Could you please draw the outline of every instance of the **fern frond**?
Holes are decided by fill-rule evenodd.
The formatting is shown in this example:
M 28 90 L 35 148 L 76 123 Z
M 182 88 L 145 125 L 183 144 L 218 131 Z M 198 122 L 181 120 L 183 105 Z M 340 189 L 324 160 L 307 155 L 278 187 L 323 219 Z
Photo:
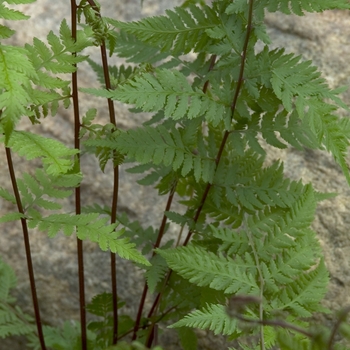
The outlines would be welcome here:
M 304 116 L 306 107 L 308 106 L 308 102 L 312 97 L 316 97 L 321 101 L 326 98 L 333 100 L 338 105 L 343 108 L 348 109 L 348 107 L 338 98 L 339 90 L 332 90 L 327 86 L 326 81 L 322 78 L 316 67 L 312 65 L 311 61 L 301 61 L 301 56 L 296 56 L 292 54 L 284 54 L 284 49 L 274 50 L 269 52 L 269 58 L 271 66 L 271 70 L 272 76 L 271 81 L 272 87 L 276 95 L 282 102 L 285 108 L 288 112 L 292 111 L 292 105 L 294 97 L 296 108 L 300 117 Z
M 185 327 L 189 327 L 203 329 L 208 329 L 212 331 L 216 334 L 231 335 L 238 331 L 237 322 L 235 319 L 229 317 L 229 315 L 227 314 L 225 306 L 218 304 L 207 304 L 207 306 L 201 310 L 196 310 L 187 315 L 179 321 L 168 327 L 170 328 Z
M 81 90 L 100 97 L 111 98 L 128 104 L 132 104 L 146 112 L 156 112 L 163 109 L 166 117 L 170 117 L 176 120 L 186 117 L 190 119 L 201 117 L 204 115 L 208 122 L 214 125 L 218 125 L 221 120 L 225 120 L 227 115 L 230 115 L 230 106 L 205 93 L 201 90 L 191 86 L 184 75 L 180 72 L 176 70 L 156 69 L 154 74 L 148 73 L 144 73 L 121 85 L 114 91 L 91 89 L 83 89 Z
M 314 110 L 310 108 L 306 116 L 307 121 L 325 147 L 333 156 L 335 160 L 340 166 L 349 184 L 350 184 L 350 171 L 347 162 L 347 158 L 350 136 L 346 129 L 343 128 L 344 123 L 337 116 L 330 114 L 320 114 L 320 110 Z
M 130 158 L 134 159 L 142 164 L 151 162 L 157 165 L 162 163 L 166 166 L 172 166 L 174 171 L 181 170 L 181 175 L 185 176 L 193 170 L 197 182 L 201 179 L 207 182 L 212 182 L 214 176 L 215 164 L 215 160 L 207 156 L 203 156 L 195 153 L 194 145 L 188 144 L 186 137 L 186 129 L 178 129 L 174 127 L 168 131 L 164 126 L 160 125 L 155 128 L 147 127 L 135 129 L 119 135 L 115 142 L 115 146 L 119 152 L 124 153 Z M 194 134 L 197 132 L 194 129 Z
M 203 248 L 191 245 L 189 246 L 168 250 L 156 250 L 158 254 L 165 258 L 170 268 L 178 273 L 182 277 L 199 286 L 210 286 L 210 288 L 223 291 L 228 294 L 242 294 L 257 295 L 259 288 L 255 280 L 256 268 L 254 263 L 247 252 L 244 259 L 242 258 L 239 263 L 235 263 L 232 259 L 219 256 L 207 251 Z
M 54 237 L 59 231 L 63 231 L 64 235 L 70 236 L 76 229 L 78 238 L 83 240 L 88 239 L 99 244 L 100 248 L 104 251 L 109 250 L 114 253 L 117 253 L 120 257 L 140 263 L 147 266 L 150 265 L 149 261 L 135 249 L 135 244 L 128 241 L 130 241 L 128 237 L 121 238 L 125 230 L 114 231 L 118 224 L 105 225 L 109 218 L 99 218 L 99 213 L 92 213 L 76 215 L 62 214 L 53 214 L 43 218 L 37 211 L 36 215 L 33 211 L 29 213 L 34 215 L 33 217 L 28 218 L 28 227 L 31 228 L 38 227 L 39 230 L 46 231 L 49 237 Z
M 213 9 L 206 5 L 200 8 L 194 5 L 189 5 L 188 9 L 178 7 L 172 10 L 166 10 L 166 16 L 160 16 L 143 19 L 137 22 L 126 23 L 111 19 L 107 19 L 108 23 L 115 27 L 135 35 L 139 39 L 152 45 L 161 48 L 161 51 L 170 51 L 176 54 L 184 54 L 189 53 L 192 49 L 195 52 L 201 51 L 211 43 L 210 37 L 207 35 L 206 31 L 215 27 L 220 23 L 220 19 Z
M 53 175 L 58 175 L 63 174 L 70 170 L 73 166 L 73 163 L 71 157 L 79 152 L 75 149 L 70 149 L 57 140 L 43 137 L 29 132 L 21 131 L 16 131 L 12 133 L 9 142 L 9 146 L 20 155 L 25 157 L 29 160 L 36 158 L 42 158 L 42 161 L 46 168 L 47 173 Z

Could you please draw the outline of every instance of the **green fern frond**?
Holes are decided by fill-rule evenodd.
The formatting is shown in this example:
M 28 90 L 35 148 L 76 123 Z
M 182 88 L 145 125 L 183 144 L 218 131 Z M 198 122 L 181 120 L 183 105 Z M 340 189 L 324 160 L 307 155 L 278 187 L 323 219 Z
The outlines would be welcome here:
M 258 295 L 259 288 L 255 280 L 256 268 L 254 263 L 250 257 L 246 254 L 245 259 L 240 259 L 240 263 L 236 263 L 230 258 L 222 256 L 218 256 L 213 253 L 209 252 L 203 248 L 191 245 L 185 247 L 169 250 L 156 250 L 158 254 L 165 258 L 170 268 L 178 273 L 182 277 L 199 286 L 210 286 L 210 288 L 223 291 L 228 294 L 241 294 Z
M 322 78 L 316 67 L 312 65 L 312 61 L 301 61 L 301 56 L 296 56 L 292 54 L 284 54 L 284 49 L 269 51 L 269 57 L 272 75 L 271 82 L 273 89 L 276 95 L 282 102 L 285 108 L 288 112 L 292 111 L 292 105 L 294 97 L 296 108 L 300 117 L 304 116 L 306 107 L 308 106 L 308 100 L 315 97 L 321 101 L 326 98 L 333 100 L 338 105 L 343 108 L 348 109 L 348 107 L 338 98 L 339 90 L 332 90 L 327 86 L 326 81 Z
M 126 237 L 121 238 L 125 230 L 114 231 L 118 224 L 105 225 L 109 218 L 99 218 L 99 213 L 90 213 L 77 215 L 61 214 L 54 214 L 44 217 L 43 217 L 37 212 L 29 211 L 33 216 L 28 218 L 28 227 L 31 228 L 38 227 L 39 230 L 46 231 L 49 237 L 54 237 L 59 231 L 63 231 L 64 235 L 70 236 L 76 229 L 78 238 L 83 240 L 86 239 L 99 244 L 100 248 L 104 251 L 109 250 L 114 253 L 117 253 L 120 257 L 140 263 L 147 266 L 150 265 L 149 261 L 135 249 L 135 243 L 130 243 L 130 239 Z
M 141 163 L 146 163 L 151 162 L 157 165 L 162 163 L 166 166 L 172 166 L 174 171 L 181 170 L 181 175 L 186 176 L 190 171 L 194 170 L 194 175 L 197 181 L 201 179 L 207 182 L 212 182 L 214 175 L 215 165 L 215 161 L 209 157 L 202 156 L 196 153 L 193 145 L 186 143 L 186 129 L 178 129 L 174 127 L 168 131 L 164 126 L 160 125 L 155 128 L 147 127 L 135 129 L 119 135 L 115 142 L 115 146 L 119 152 L 124 153 L 129 157 Z
M 214 28 L 221 22 L 215 11 L 206 5 L 200 8 L 194 5 L 189 5 L 187 10 L 180 7 L 166 11 L 166 16 L 160 16 L 143 19 L 137 22 L 125 23 L 112 19 L 107 19 L 108 23 L 115 27 L 135 35 L 139 39 L 152 45 L 161 48 L 161 51 L 170 51 L 176 54 L 184 54 L 189 53 L 192 49 L 196 52 L 201 51 L 210 44 L 211 40 L 206 34 L 206 30 Z
M 47 173 L 51 175 L 58 175 L 66 173 L 73 167 L 72 156 L 79 152 L 75 149 L 70 149 L 57 140 L 43 137 L 29 132 L 21 131 L 16 131 L 11 134 L 8 146 L 10 147 L 20 155 L 25 157 L 29 160 L 36 158 L 42 158 L 42 161 L 46 168 Z
M 316 111 L 310 109 L 306 117 L 309 124 L 311 128 L 315 129 L 318 137 L 327 150 L 332 154 L 335 160 L 340 166 L 349 184 L 350 184 L 350 173 L 349 168 L 347 162 L 347 156 L 350 137 L 349 133 L 341 126 L 343 125 L 337 116 L 329 114 L 320 114 Z
M 226 311 L 225 306 L 217 304 L 207 304 L 207 306 L 201 310 L 196 310 L 187 315 L 179 321 L 168 327 L 170 328 L 185 327 L 189 327 L 203 329 L 208 329 L 214 332 L 214 334 L 232 335 L 238 331 L 237 322 L 235 319 L 230 318 Z
M 60 36 L 58 36 L 51 31 L 47 36 L 48 46 L 38 38 L 33 38 L 33 45 L 26 44 L 26 49 L 28 50 L 29 56 L 36 70 L 42 70 L 44 69 L 55 74 L 60 73 L 73 73 L 76 69 L 74 65 L 85 60 L 86 56 L 72 55 L 72 53 L 77 52 L 91 45 L 91 42 L 84 32 L 80 31 L 76 42 L 75 43 L 71 37 L 71 32 L 65 20 L 60 24 Z M 56 81 L 60 81 L 57 77 Z
M 170 117 L 176 120 L 186 117 L 190 119 L 201 117 L 204 115 L 208 122 L 212 123 L 215 127 L 219 122 L 226 119 L 227 115 L 230 115 L 230 107 L 224 103 L 198 89 L 191 86 L 184 75 L 180 72 L 176 70 L 156 69 L 154 73 L 144 73 L 125 83 L 119 86 L 117 90 L 111 91 L 92 89 L 83 89 L 81 90 L 100 97 L 111 98 L 128 104 L 132 104 L 146 112 L 156 112 L 163 109 L 165 116 Z

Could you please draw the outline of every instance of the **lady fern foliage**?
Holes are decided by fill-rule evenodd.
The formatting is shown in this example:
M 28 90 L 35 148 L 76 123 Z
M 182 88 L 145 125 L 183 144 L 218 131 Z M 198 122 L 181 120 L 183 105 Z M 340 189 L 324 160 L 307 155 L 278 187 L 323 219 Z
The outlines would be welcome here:
M 115 256 L 132 261 L 144 272 L 145 284 L 136 319 L 122 312 L 123 301 L 117 299 L 116 288 L 96 296 L 88 306 L 81 304 L 81 315 L 88 312 L 96 318 L 89 323 L 81 316 L 81 324 L 65 323 L 61 329 L 47 326 L 41 327 L 36 309 L 37 338 L 32 320 L 16 307 L 9 291 L 15 286 L 15 279 L 9 267 L 0 261 L 0 337 L 24 334 L 29 338 L 28 347 L 36 349 L 142 349 L 150 348 L 157 343 L 157 324 L 164 321 L 178 332 L 180 345 L 186 350 L 197 349 L 197 338 L 191 328 L 209 330 L 227 337 L 237 349 L 319 349 L 333 342 L 332 334 L 325 332 L 323 338 L 311 326 L 314 313 L 328 310 L 320 306 L 330 281 L 317 235 L 311 228 L 318 202 L 334 195 L 317 192 L 311 185 L 285 178 L 282 161 L 267 163 L 265 157 L 270 148 L 324 149 L 331 153 L 350 184 L 350 176 L 346 159 L 350 136 L 348 119 L 337 116 L 338 109 L 350 110 L 339 97 L 344 88 L 330 89 L 313 63 L 281 49 L 271 49 L 264 21 L 265 11 L 299 15 L 331 9 L 350 9 L 349 0 L 215 0 L 209 6 L 203 1 L 187 1 L 163 15 L 127 22 L 101 16 L 99 3 L 91 0 L 84 0 L 73 6 L 82 29 L 76 30 L 63 20 L 57 34 L 50 30 L 46 42 L 36 39 L 22 47 L 0 44 L 0 119 L 1 141 L 5 146 L 14 195 L 0 187 L 0 196 L 18 208 L 0 217 L 0 222 L 21 220 L 24 231 L 37 228 L 52 238 L 61 232 L 68 237 L 75 233 L 79 243 L 88 239 Z M 141 174 L 140 184 L 153 187 L 168 198 L 161 225 L 147 228 L 117 210 L 117 183 L 112 207 L 81 206 L 79 198 L 80 186 L 84 176 L 80 168 L 81 154 L 96 156 L 103 172 L 110 160 L 116 177 L 120 165 L 131 163 L 128 172 Z M 97 111 L 91 108 L 80 120 L 77 112 L 78 92 L 75 82 L 77 68 L 82 61 L 87 61 L 97 75 L 101 88 L 84 88 L 79 91 L 108 101 L 111 122 L 102 125 L 95 122 Z M 60 108 L 69 108 L 72 101 L 75 118 L 75 148 L 34 133 L 35 124 L 44 123 L 47 116 L 55 116 Z M 150 112 L 144 124 L 129 130 L 118 129 L 113 112 L 113 100 L 132 105 L 132 112 Z M 11 151 L 28 160 L 40 159 L 42 164 L 33 174 L 24 173 L 17 178 L 12 166 Z M 9 20 L 24 20 L 28 17 L 1 2 L 0 17 Z M 101 46 L 102 64 L 91 59 L 83 51 L 89 46 Z M 70 196 L 75 191 L 76 213 L 65 212 L 60 200 Z M 124 58 L 127 65 L 107 66 L 106 46 L 112 55 Z M 23 131 L 18 128 L 21 118 L 27 118 L 33 123 L 33 131 Z M 148 314 L 144 310 L 147 291 L 156 296 Z M 9 27 L 0 25 L 0 38 L 8 38 L 14 33 Z M 171 207 L 175 199 L 184 209 L 178 212 Z M 8 1 L 8 5 L 30 3 L 34 0 Z M 132 342 L 119 341 L 132 332 Z M 170 235 L 177 227 L 180 235 L 175 238 Z M 337 349 L 346 349 L 339 343 Z

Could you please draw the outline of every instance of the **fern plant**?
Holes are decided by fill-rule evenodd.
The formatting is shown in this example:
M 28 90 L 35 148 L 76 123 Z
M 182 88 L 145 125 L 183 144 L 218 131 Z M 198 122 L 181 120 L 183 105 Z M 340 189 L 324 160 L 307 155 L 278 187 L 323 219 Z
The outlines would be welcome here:
M 350 184 L 350 174 L 345 160 L 350 136 L 348 118 L 338 117 L 337 109 L 350 110 L 339 97 L 344 88 L 331 90 L 312 63 L 281 49 L 272 50 L 264 22 L 265 11 L 302 15 L 306 12 L 319 12 L 329 9 L 350 9 L 348 0 L 261 0 L 216 0 L 209 6 L 203 1 L 187 1 L 163 15 L 127 22 L 101 16 L 99 4 L 92 0 L 83 0 L 78 4 L 71 0 L 72 22 L 70 27 L 64 19 L 57 35 L 51 31 L 47 36 L 47 44 L 37 38 L 23 47 L 0 44 L 0 126 L 14 195 L 1 187 L 0 196 L 18 208 L 2 216 L 1 222 L 21 220 L 34 308 L 35 321 L 14 306 L 8 290 L 16 285 L 12 269 L 0 262 L 0 336 L 27 334 L 29 348 L 48 349 L 159 349 L 159 334 L 165 325 L 176 330 L 183 350 L 197 349 L 196 329 L 210 330 L 233 341 L 231 349 L 346 349 L 346 345 L 339 343 L 333 348 L 338 329 L 346 337 L 350 334 L 345 321 L 349 310 L 345 309 L 331 331 L 313 324 L 312 317 L 315 313 L 328 312 L 321 304 L 327 289 L 329 278 L 317 235 L 311 228 L 318 202 L 334 195 L 317 192 L 311 185 L 285 178 L 281 161 L 267 165 L 265 158 L 267 145 L 277 148 L 319 149 L 331 152 Z M 60 328 L 42 326 L 31 257 L 29 229 L 43 230 L 50 238 L 61 232 L 66 236 L 76 235 L 79 273 L 80 323 L 67 322 Z M 119 167 L 125 163 L 132 174 L 142 174 L 139 184 L 153 187 L 168 200 L 159 227 L 146 227 L 118 211 Z M 110 207 L 81 205 L 81 185 L 83 177 L 80 167 L 81 153 L 97 156 L 102 172 L 111 161 L 114 181 Z M 95 242 L 100 248 L 111 252 L 111 291 L 95 296 L 89 304 L 85 298 L 83 240 Z M 135 302 L 137 314 L 132 317 L 122 312 L 124 303 L 118 296 L 116 275 L 116 257 L 133 261 L 144 273 L 145 282 L 141 299 Z M 35 124 L 45 122 L 44 118 L 72 105 L 74 124 L 74 148 L 35 133 Z M 133 113 L 151 112 L 151 116 L 136 129 L 124 130 L 117 128 L 113 100 L 130 105 Z M 95 123 L 96 109 L 91 109 L 81 118 L 79 106 L 80 92 L 107 99 L 109 122 L 104 125 Z M 87 61 L 96 73 L 102 87 L 78 89 L 77 76 L 79 63 Z M 12 151 L 29 161 L 37 157 L 43 164 L 35 173 L 17 176 L 13 165 Z M 11 20 L 22 20 L 27 16 L 1 3 L 0 17 Z M 75 197 L 75 213 L 65 213 L 59 200 L 70 196 L 73 190 Z M 83 51 L 89 46 L 100 46 L 102 63 L 92 61 Z M 108 66 L 107 51 L 126 60 L 127 65 Z M 17 127 L 21 118 L 27 117 L 32 121 L 33 131 L 20 131 Z M 0 26 L 0 38 L 8 38 L 14 33 L 8 26 Z M 35 0 L 7 0 L 8 4 L 31 3 Z M 171 237 L 169 227 L 178 228 L 178 237 Z M 147 294 L 154 294 L 153 304 L 146 305 Z M 175 201 L 182 205 L 183 212 L 173 210 Z M 96 318 L 87 322 L 86 312 Z

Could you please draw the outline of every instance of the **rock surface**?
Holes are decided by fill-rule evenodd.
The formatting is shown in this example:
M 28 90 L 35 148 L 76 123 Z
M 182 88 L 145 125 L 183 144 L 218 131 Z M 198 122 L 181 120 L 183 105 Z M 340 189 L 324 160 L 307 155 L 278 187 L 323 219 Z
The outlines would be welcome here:
M 284 152 L 272 152 L 274 158 L 284 160 L 286 175 L 295 179 L 302 178 L 304 182 L 312 182 L 317 190 L 340 193 L 338 197 L 320 203 L 314 227 L 322 244 L 331 278 L 329 290 L 325 304 L 333 310 L 350 304 L 350 242 L 348 233 L 350 205 L 350 190 L 339 168 L 330 156 L 324 153 L 311 151 L 301 152 L 290 149 Z M 308 14 L 303 17 L 268 14 L 266 21 L 274 47 L 285 47 L 287 51 L 302 54 L 304 58 L 311 59 L 320 68 L 331 87 L 350 84 L 350 67 L 347 62 L 350 52 L 350 12 L 328 11 L 320 14 Z M 47 239 L 44 233 L 33 231 L 31 235 L 32 253 L 43 320 L 48 323 L 59 324 L 68 319 L 78 319 L 78 309 L 76 267 L 76 242 L 73 237 L 69 238 L 60 235 L 53 239 Z M 21 5 L 23 12 L 33 15 L 29 21 L 17 25 L 17 35 L 11 42 L 21 45 L 26 42 L 31 42 L 33 36 L 44 39 L 49 30 L 58 31 L 59 21 L 64 17 L 69 18 L 69 5 L 61 1 L 38 0 L 35 4 Z M 159 225 L 166 198 L 158 199 L 152 191 L 135 185 L 130 175 L 121 170 L 120 208 L 145 225 Z M 0 256 L 15 269 L 18 279 L 17 298 L 25 311 L 31 312 L 31 300 L 20 225 L 11 223 L 2 226 L 0 237 Z M 87 300 L 97 293 L 109 290 L 109 254 L 98 251 L 93 244 L 84 243 L 85 257 Z M 141 10 L 140 0 L 124 1 L 101 1 L 103 14 L 125 20 L 132 20 L 146 15 L 162 13 L 166 8 L 174 6 L 182 1 L 169 1 L 145 0 Z M 112 182 L 109 169 L 104 175 L 100 172 L 96 161 L 83 157 L 83 167 L 89 175 L 82 184 L 83 204 L 109 204 Z M 119 291 L 133 312 L 142 285 L 138 277 L 140 273 L 127 262 L 119 261 L 117 270 L 119 275 L 129 276 L 119 280 Z M 57 118 L 48 118 L 38 127 L 38 131 L 69 144 L 73 143 L 71 114 L 63 109 Z M 130 116 L 126 108 L 116 104 L 117 118 L 120 127 L 131 127 L 137 125 L 141 117 Z M 200 337 L 200 349 L 225 349 L 223 343 L 204 332 Z M 93 100 L 89 97 L 81 102 L 82 112 L 93 105 L 99 109 L 99 118 L 106 121 L 107 109 L 103 102 Z M 0 148 L 0 158 L 3 165 L 0 169 L 0 184 L 11 191 L 3 148 Z M 16 157 L 15 167 L 18 174 L 24 171 L 31 173 L 38 163 L 25 163 Z M 20 340 L 9 339 L 0 343 L 0 350 L 24 348 Z M 83 86 L 88 86 L 95 79 L 93 74 L 83 68 L 80 77 Z M 0 200 L 1 215 L 12 208 L 7 202 Z M 166 349 L 178 349 L 179 345 L 168 339 Z M 73 202 L 67 199 L 66 210 L 74 210 Z M 350 105 L 350 92 L 343 95 L 345 101 Z M 23 129 L 30 128 L 29 124 L 23 123 Z

